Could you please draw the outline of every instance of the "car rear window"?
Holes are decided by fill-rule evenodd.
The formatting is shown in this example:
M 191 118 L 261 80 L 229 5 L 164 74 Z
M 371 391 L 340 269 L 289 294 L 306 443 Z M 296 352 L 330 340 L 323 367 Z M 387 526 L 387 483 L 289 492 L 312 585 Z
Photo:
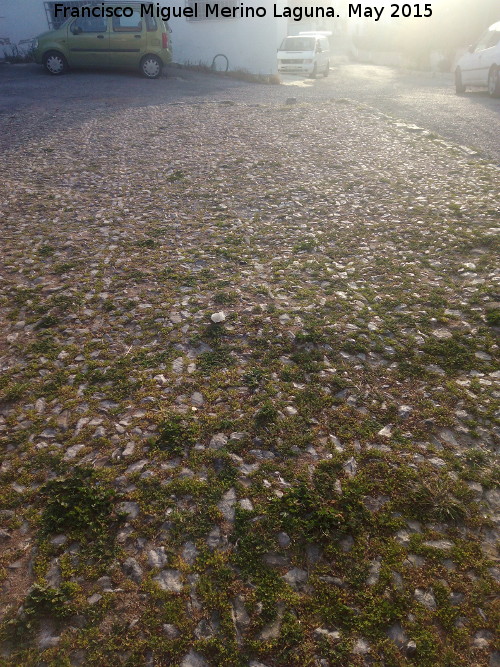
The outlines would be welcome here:
M 140 32 L 142 29 L 142 21 L 139 12 L 136 11 L 130 16 L 113 17 L 112 23 L 114 32 Z

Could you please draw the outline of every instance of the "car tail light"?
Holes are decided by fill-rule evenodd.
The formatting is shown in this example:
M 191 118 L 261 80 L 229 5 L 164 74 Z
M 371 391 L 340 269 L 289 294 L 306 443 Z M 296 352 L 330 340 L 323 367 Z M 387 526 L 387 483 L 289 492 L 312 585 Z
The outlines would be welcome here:
M 162 47 L 163 49 L 167 49 L 168 47 L 168 34 L 164 32 L 163 34 L 162 32 Z

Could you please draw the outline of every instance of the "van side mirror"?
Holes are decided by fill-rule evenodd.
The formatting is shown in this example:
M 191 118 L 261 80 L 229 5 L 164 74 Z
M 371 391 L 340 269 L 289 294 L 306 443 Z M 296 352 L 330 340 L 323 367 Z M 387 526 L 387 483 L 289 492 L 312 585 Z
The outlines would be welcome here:
M 72 34 L 77 35 L 83 32 L 81 27 L 77 25 L 73 25 L 71 28 L 71 30 Z

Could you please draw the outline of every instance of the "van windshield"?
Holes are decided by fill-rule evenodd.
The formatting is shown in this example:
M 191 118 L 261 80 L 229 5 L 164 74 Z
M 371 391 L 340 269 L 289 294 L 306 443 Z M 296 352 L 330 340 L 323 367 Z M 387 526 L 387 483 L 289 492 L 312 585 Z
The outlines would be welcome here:
M 288 37 L 283 40 L 281 45 L 280 50 L 289 51 L 314 51 L 315 45 L 315 38 L 307 37 Z

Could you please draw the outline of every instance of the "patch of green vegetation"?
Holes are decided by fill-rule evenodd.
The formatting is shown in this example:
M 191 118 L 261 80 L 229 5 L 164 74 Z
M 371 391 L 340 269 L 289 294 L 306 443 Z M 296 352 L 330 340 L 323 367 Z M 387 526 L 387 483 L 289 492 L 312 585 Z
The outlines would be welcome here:
M 293 246 L 293 252 L 305 252 L 303 251 L 309 252 L 315 249 L 317 245 L 317 241 L 313 239 L 306 239 L 298 243 Z
M 360 614 L 355 616 L 352 625 L 363 635 L 374 640 L 383 636 L 386 629 L 393 623 L 403 617 L 409 606 L 408 602 L 403 596 L 391 599 L 381 597 L 378 592 L 373 593 L 365 590 L 357 596 L 357 602 L 360 603 L 361 610 Z
M 168 508 L 172 506 L 171 491 L 166 489 L 164 484 L 159 480 L 154 478 L 144 478 L 137 481 L 137 497 L 141 505 L 147 508 L 147 513 L 162 513 Z
M 46 315 L 39 320 L 36 325 L 35 329 L 46 329 L 55 326 L 59 323 L 59 319 L 54 315 Z
M 184 542 L 186 538 L 197 539 L 204 538 L 216 522 L 220 521 L 221 516 L 216 506 L 208 504 L 203 500 L 196 512 L 174 510 L 169 516 L 169 521 L 171 525 L 169 536 L 172 545 L 179 547 Z M 199 493 L 202 494 L 205 489 Z
M 57 370 L 52 373 L 48 375 L 46 380 L 43 382 L 43 386 L 41 392 L 45 397 L 56 398 L 60 393 L 62 388 L 67 385 L 68 376 L 68 372 L 63 370 Z
M 82 301 L 82 298 L 76 295 L 62 294 L 57 294 L 52 297 L 51 301 L 52 305 L 61 309 L 64 313 L 76 306 L 79 306 Z
M 38 296 L 36 289 L 21 287 L 14 292 L 12 298 L 13 302 L 18 306 L 21 307 L 28 305 L 28 302 L 36 300 Z
M 223 620 L 222 634 L 205 640 L 200 648 L 204 656 L 209 660 L 209 664 L 220 665 L 220 667 L 246 667 L 248 662 L 243 655 L 235 637 L 234 625 L 231 625 L 229 621 L 224 622 L 224 617 Z M 227 618 L 230 619 L 228 612 Z
M 435 582 L 433 582 L 433 590 L 438 609 L 437 612 L 437 616 L 443 628 L 448 632 L 452 633 L 456 627 L 455 623 L 460 614 L 459 606 L 450 604 L 450 589 L 438 581 Z
M 205 327 L 205 328 L 199 335 L 199 339 L 213 345 L 220 347 L 223 340 L 227 335 L 228 333 L 223 323 L 214 323 L 212 322 Z
M 425 474 L 423 470 L 408 484 L 405 490 L 405 499 L 401 500 L 408 516 L 418 520 L 422 520 L 454 523 L 465 520 L 473 509 L 471 505 L 473 498 L 473 493 L 462 484 L 451 479 L 447 476 L 429 473 Z M 459 492 L 461 497 L 456 497 Z
M 450 372 L 455 372 L 474 369 L 479 364 L 474 355 L 475 348 L 472 340 L 468 340 L 465 336 L 453 333 L 453 337 L 445 340 L 432 339 L 428 339 L 422 347 L 422 350 L 429 363 L 435 364 Z
M 220 494 L 225 490 L 234 484 L 235 484 L 238 478 L 238 470 L 229 455 L 220 451 L 210 452 L 205 456 L 205 460 L 213 465 L 209 473 L 209 482 L 218 492 Z
M 319 417 L 322 411 L 331 407 L 333 400 L 330 395 L 324 393 L 320 386 L 311 385 L 311 386 L 296 393 L 295 402 L 300 413 L 303 417 L 308 418 Z
M 10 381 L 6 375 L 0 385 L 0 401 L 9 403 L 17 401 L 25 395 L 30 389 L 32 385 L 28 382 L 22 382 Z
M 188 286 L 195 286 L 198 281 L 197 275 L 193 273 L 185 272 L 180 272 L 170 267 L 168 267 L 159 272 L 158 277 L 162 280 L 170 280 L 175 282 L 181 285 Z M 200 278 L 202 273 L 200 272 Z
M 169 228 L 167 227 L 156 227 L 158 228 L 154 228 L 149 231 L 150 235 L 157 238 L 164 236 L 169 233 Z
M 456 459 L 453 461 L 458 472 L 462 471 L 465 463 L 469 470 L 477 471 L 483 469 L 488 463 L 490 457 L 486 451 L 479 449 L 467 449 L 463 454 L 460 460 Z M 463 473 L 467 473 L 466 469 Z
M 43 245 L 38 249 L 37 254 L 42 257 L 46 257 L 50 256 L 54 253 L 55 249 L 54 247 L 48 244 L 44 244 L 46 245 Z
M 141 248 L 149 249 L 153 249 L 157 247 L 158 243 L 153 239 L 148 238 L 150 239 L 144 239 L 136 242 L 136 245 Z
M 315 349 L 311 350 L 298 350 L 291 355 L 291 360 L 304 371 L 310 373 L 318 372 L 322 369 L 320 363 L 323 359 L 323 354 L 318 350 Z
M 304 378 L 304 373 L 301 368 L 290 366 L 286 366 L 281 370 L 279 378 L 284 382 L 301 382 Z
M 229 261 L 235 262 L 240 265 L 246 265 L 247 261 L 241 256 L 241 252 L 239 249 L 227 248 L 218 246 L 214 248 L 214 252 L 218 255 Z
M 417 643 L 419 663 L 423 667 L 432 667 L 437 664 L 441 665 L 444 667 L 453 667 L 454 663 L 443 662 L 439 657 L 440 651 L 440 647 L 438 639 L 432 632 L 432 631 L 424 626 L 419 624 L 419 626 L 412 629 L 412 638 Z
M 235 361 L 231 356 L 228 349 L 224 347 L 208 352 L 201 353 L 197 359 L 197 366 L 201 371 L 210 372 L 218 369 L 227 368 L 234 365 Z
M 263 370 L 259 368 L 254 368 L 249 370 L 244 374 L 242 379 L 244 384 L 251 389 L 255 389 L 261 385 L 261 384 L 267 377 Z
M 130 398 L 134 391 L 140 387 L 140 380 L 130 376 L 130 365 L 133 361 L 133 358 L 123 358 L 110 365 L 103 365 L 102 362 L 90 361 L 87 365 L 85 370 L 77 374 L 76 381 L 88 383 L 88 392 L 95 391 L 95 386 L 106 386 L 109 396 L 118 400 L 125 397 Z
M 61 275 L 70 271 L 77 267 L 77 263 L 75 262 L 60 262 L 62 263 L 55 264 L 52 269 L 55 274 L 60 275 Z
M 299 664 L 303 665 L 304 656 L 300 656 L 306 636 L 306 630 L 303 625 L 294 613 L 287 611 L 283 616 L 279 638 L 276 643 L 275 648 L 277 654 L 282 665 L 298 665 L 297 658 L 302 658 Z
M 235 548 L 231 555 L 231 563 L 238 568 L 252 584 L 255 588 L 255 597 L 262 605 L 262 611 L 259 618 L 261 623 L 269 622 L 276 617 L 276 603 L 286 595 L 286 584 L 276 571 L 271 570 L 264 564 L 262 557 L 265 553 L 273 550 L 275 546 L 275 535 L 271 533 L 266 521 L 255 521 L 252 513 L 237 507 L 233 534 L 230 539 L 235 543 Z
M 278 411 L 274 405 L 271 401 L 266 401 L 262 406 L 257 412 L 254 417 L 256 426 L 258 428 L 264 428 L 268 426 L 276 421 L 278 417 Z
M 111 299 L 107 299 L 102 302 L 102 310 L 106 312 L 110 312 L 116 310 L 116 306 Z
M 173 455 L 183 454 L 184 450 L 195 444 L 199 434 L 199 425 L 193 419 L 176 413 L 172 413 L 165 416 L 159 426 L 159 433 L 157 439 L 153 442 L 153 447 L 169 453 Z
M 172 173 L 167 176 L 165 180 L 170 183 L 173 183 L 182 180 L 186 177 L 183 171 L 181 170 L 174 170 Z
M 270 515 L 274 516 L 283 531 L 296 537 L 299 541 L 324 542 L 332 539 L 333 535 L 340 536 L 348 533 L 355 534 L 362 526 L 366 527 L 370 520 L 369 514 L 362 502 L 359 493 L 354 489 L 346 487 L 341 496 L 335 489 L 335 482 L 338 477 L 338 465 L 328 461 L 318 465 L 311 483 L 302 482 L 288 490 L 281 498 L 273 500 L 269 508 Z
M 489 310 L 488 310 L 486 314 L 486 320 L 489 326 L 493 326 L 496 327 L 500 326 L 500 309 L 498 308 L 493 308 Z
M 75 590 L 75 586 L 70 582 L 61 584 L 61 588 L 57 589 L 37 584 L 32 587 L 24 603 L 24 612 L 28 617 L 42 614 L 46 614 L 59 619 L 67 617 L 72 611 L 70 601 L 74 594 Z
M 143 280 L 146 278 L 146 274 L 139 269 L 133 268 L 124 271 L 123 276 L 123 280 L 127 282 L 134 281 L 132 282 L 138 281 L 138 282 Z
M 369 352 L 371 348 L 370 340 L 368 338 L 365 334 L 359 334 L 354 338 L 350 338 L 343 342 L 342 346 L 342 350 L 350 354 L 365 354 Z
M 5 640 L 21 642 L 29 637 L 38 630 L 41 618 L 49 617 L 59 623 L 69 617 L 74 611 L 73 599 L 80 586 L 71 582 L 63 582 L 60 587 L 56 589 L 48 586 L 37 584 L 33 585 L 23 603 L 22 613 L 4 623 L 0 631 L 0 637 Z
M 429 374 L 423 364 L 414 359 L 402 359 L 398 365 L 398 375 L 403 378 L 426 378 Z
M 138 487 L 137 497 L 144 509 L 145 520 L 141 528 L 143 535 L 148 538 L 156 539 L 159 533 L 168 527 L 168 540 L 165 545 L 168 561 L 174 563 L 177 559 L 177 551 L 187 539 L 196 540 L 205 537 L 216 522 L 220 521 L 220 513 L 215 504 L 211 502 L 210 497 L 215 495 L 214 489 L 209 488 L 206 482 L 189 478 L 173 480 L 163 485 L 143 484 L 144 480 L 140 480 Z M 164 517 L 168 508 L 168 521 L 165 526 Z M 179 509 L 179 501 L 187 508 Z
M 215 304 L 224 305 L 230 305 L 238 303 L 240 298 L 238 294 L 239 293 L 227 291 L 221 291 L 214 294 L 213 300 Z
M 348 405 L 343 404 L 336 410 L 331 412 L 328 416 L 328 423 L 330 432 L 334 433 L 341 441 L 350 441 L 356 439 L 366 439 L 375 437 L 378 432 L 382 428 L 382 424 L 369 415 L 366 415 Z
M 460 204 L 454 203 L 453 202 L 448 204 L 448 208 L 459 218 L 463 217 L 463 213 L 462 208 Z
M 236 246 L 234 247 L 239 247 L 243 245 L 244 243 L 244 239 L 240 236 L 242 235 L 234 234 L 229 234 L 224 237 L 223 242 L 229 245 Z
M 294 415 L 284 419 L 280 419 L 276 422 L 267 426 L 267 430 L 269 434 L 269 439 L 272 441 L 277 452 L 286 457 L 297 456 L 297 450 L 303 450 L 315 444 L 315 435 L 308 421 L 299 415 Z
M 326 341 L 326 337 L 319 327 L 311 327 L 308 331 L 298 332 L 295 336 L 295 344 L 298 345 L 314 344 L 316 345 L 324 343 Z
M 108 558 L 113 554 L 113 533 L 119 519 L 114 510 L 114 504 L 116 500 L 116 492 L 101 479 L 93 469 L 79 466 L 66 477 L 50 480 L 40 490 L 40 496 L 45 502 L 40 522 L 40 533 L 42 537 L 52 534 L 64 533 L 86 544 L 89 556 L 94 556 L 101 560 Z

